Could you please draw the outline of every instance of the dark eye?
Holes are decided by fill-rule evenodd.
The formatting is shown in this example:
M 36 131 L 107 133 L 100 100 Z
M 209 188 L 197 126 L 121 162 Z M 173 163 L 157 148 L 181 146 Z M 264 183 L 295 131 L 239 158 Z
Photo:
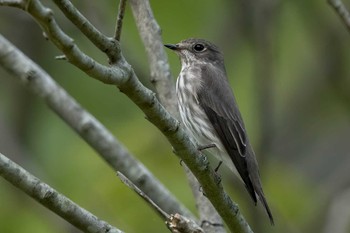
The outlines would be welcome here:
M 204 50 L 205 48 L 203 44 L 198 44 L 200 43 L 196 44 L 193 46 L 194 51 L 199 52 L 205 51 Z

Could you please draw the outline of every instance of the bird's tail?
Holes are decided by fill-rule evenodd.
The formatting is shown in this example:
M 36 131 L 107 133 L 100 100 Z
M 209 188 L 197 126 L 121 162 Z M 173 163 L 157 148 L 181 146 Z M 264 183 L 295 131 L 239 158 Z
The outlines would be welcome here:
M 256 189 L 256 192 L 258 196 L 260 201 L 264 207 L 267 213 L 270 220 L 271 225 L 274 225 L 274 220 L 270 209 L 264 194 L 262 189 L 261 188 L 257 188 L 259 189 Z

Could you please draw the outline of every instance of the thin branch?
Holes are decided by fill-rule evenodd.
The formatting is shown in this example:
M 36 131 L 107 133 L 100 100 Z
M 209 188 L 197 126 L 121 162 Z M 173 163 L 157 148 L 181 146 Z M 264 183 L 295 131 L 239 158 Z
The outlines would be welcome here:
M 133 190 L 142 198 L 154 209 L 156 210 L 161 217 L 165 220 L 168 227 L 172 232 L 191 233 L 203 233 L 203 229 L 200 228 L 194 221 L 183 216 L 179 214 L 170 215 L 168 214 L 163 210 L 150 198 L 141 190 L 126 177 L 121 173 L 117 171 L 117 174 L 121 181 L 126 185 Z
M 55 213 L 76 227 L 84 232 L 89 232 L 94 233 L 98 232 L 119 233 L 123 232 L 104 221 L 100 220 L 95 216 L 72 201 L 52 188 L 48 185 L 44 183 L 21 167 L 0 153 L 0 175 L 12 184 Z
M 203 229 L 198 226 L 195 222 L 188 219 L 178 214 L 172 214 L 166 222 L 168 228 L 174 233 L 204 233 Z
M 193 217 L 191 213 L 182 205 L 176 199 L 147 169 L 146 167 L 133 157 L 121 143 L 117 141 L 109 131 L 89 113 L 85 110 L 46 73 L 39 67 L 4 38 L 0 34 L 0 64 L 10 73 L 35 94 L 43 98 L 51 109 L 55 112 L 85 140 L 90 146 L 96 150 L 99 154 L 114 170 L 118 170 L 124 173 L 160 206 L 169 213 L 177 212 L 189 217 Z
M 114 38 L 115 40 L 120 41 L 120 40 L 122 29 L 123 20 L 126 7 L 126 1 L 128 0 L 120 0 L 119 6 L 118 8 L 118 12 L 116 24 L 116 28 Z
M 65 15 L 84 35 L 98 48 L 107 55 L 109 59 L 109 63 L 111 64 L 115 63 L 121 59 L 123 59 L 121 56 L 121 52 L 119 43 L 113 38 L 107 37 L 103 34 L 95 27 L 92 24 L 86 17 L 81 14 L 77 8 L 68 0 L 53 0 L 55 3 L 61 10 Z M 126 69 L 129 70 L 128 66 Z
M 39 24 L 42 28 L 47 36 L 66 56 L 69 62 L 73 64 L 86 73 L 91 76 L 103 82 L 108 84 L 112 84 L 117 81 L 112 79 L 117 76 L 119 80 L 128 80 L 130 74 L 130 66 L 126 67 L 120 67 L 120 69 L 111 69 L 98 63 L 90 57 L 83 53 L 75 44 L 73 39 L 63 32 L 55 20 L 51 9 L 47 8 L 42 5 L 40 1 L 36 0 L 30 0 L 27 5 L 26 10 L 37 20 Z
M 124 57 L 120 54 L 120 58 L 111 68 L 97 69 L 93 66 L 86 69 L 86 61 L 80 61 L 76 59 L 86 59 L 81 55 L 81 51 L 76 46 L 72 46 L 71 40 L 58 26 L 50 10 L 42 6 L 39 0 L 31 0 L 28 4 L 28 11 L 39 23 L 53 43 L 66 55 L 70 62 L 78 67 L 87 74 L 96 79 L 106 83 L 113 83 L 135 103 L 145 114 L 148 120 L 153 124 L 165 135 L 177 153 L 195 175 L 201 184 L 204 191 L 231 231 L 236 232 L 252 232 L 248 224 L 240 213 L 237 206 L 224 191 L 222 186 L 216 178 L 215 173 L 210 167 L 206 157 L 200 154 L 184 129 L 180 126 L 178 121 L 171 116 L 159 102 L 152 91 L 143 86 L 130 66 L 126 61 Z M 66 43 L 68 38 L 71 43 Z
M 329 4 L 335 11 L 339 16 L 343 22 L 349 32 L 350 32 L 350 14 L 341 0 L 327 0 Z
M 64 14 L 82 33 L 98 48 L 103 52 L 109 51 L 110 50 L 114 47 L 113 41 L 100 32 L 97 28 L 93 26 L 91 22 L 76 8 L 74 6 L 69 0 L 53 0 L 55 4 L 59 7 Z
M 117 175 L 123 183 L 133 190 L 142 198 L 148 203 L 149 203 L 152 208 L 154 208 L 163 219 L 168 219 L 170 216 L 163 210 L 149 197 L 140 189 L 131 181 L 125 176 L 121 172 L 117 172 Z

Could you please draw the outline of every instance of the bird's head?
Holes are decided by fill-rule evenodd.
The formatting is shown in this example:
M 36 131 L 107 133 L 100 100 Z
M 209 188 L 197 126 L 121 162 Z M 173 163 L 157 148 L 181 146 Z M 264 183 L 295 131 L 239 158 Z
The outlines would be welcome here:
M 174 51 L 178 54 L 183 65 L 190 65 L 196 63 L 223 63 L 223 54 L 219 51 L 218 47 L 210 42 L 203 39 L 190 38 L 182 41 L 176 44 L 165 44 L 165 48 L 166 47 Z

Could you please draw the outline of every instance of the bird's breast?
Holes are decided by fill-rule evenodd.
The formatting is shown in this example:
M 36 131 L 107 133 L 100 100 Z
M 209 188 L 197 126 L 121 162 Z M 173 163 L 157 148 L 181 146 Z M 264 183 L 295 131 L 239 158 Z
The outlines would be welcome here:
M 212 126 L 206 114 L 200 105 L 198 101 L 197 94 L 198 89 L 201 84 L 198 77 L 193 77 L 194 73 L 190 73 L 185 70 L 183 70 L 180 74 L 177 80 L 176 85 L 176 91 L 178 99 L 178 103 L 180 115 L 183 123 L 186 128 L 192 135 L 197 141 L 201 145 L 205 145 L 214 143 L 219 145 L 220 143 L 215 135 L 215 131 Z

